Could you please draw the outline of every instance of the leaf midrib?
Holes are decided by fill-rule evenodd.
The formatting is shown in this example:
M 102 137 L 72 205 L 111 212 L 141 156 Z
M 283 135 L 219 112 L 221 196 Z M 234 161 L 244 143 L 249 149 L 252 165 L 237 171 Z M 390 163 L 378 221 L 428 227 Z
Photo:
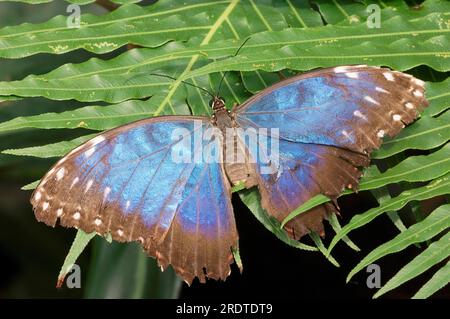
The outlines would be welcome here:
M 419 132 L 419 133 L 412 134 L 401 138 L 397 138 L 387 141 L 383 143 L 383 146 L 386 145 L 390 144 L 395 143 L 413 138 L 431 133 L 435 131 L 443 130 L 444 129 L 450 127 L 450 124 L 446 125 L 445 125 Z
M 79 29 L 83 29 L 111 24 L 122 22 L 135 20 L 143 18 L 148 18 L 161 15 L 174 13 L 195 8 L 224 3 L 228 3 L 228 0 L 219 0 L 215 1 L 201 4 L 194 4 L 180 8 L 172 9 L 167 10 L 158 12 L 135 16 L 118 19 L 99 22 L 85 25 L 81 25 Z M 25 32 L 16 33 L 0 36 L 0 39 L 3 39 L 23 35 L 29 35 L 48 32 L 61 31 L 67 31 L 67 26 L 62 27 L 52 28 L 31 31 Z
M 157 34 L 163 32 L 168 33 L 173 32 L 209 29 L 212 27 L 210 26 L 192 26 L 190 27 L 176 28 L 159 30 L 155 30 L 142 32 L 124 33 L 112 35 L 108 35 L 101 37 L 96 36 L 79 38 L 59 39 L 46 41 L 36 42 L 31 42 L 19 45 L 13 46 L 8 46 L 0 48 L 0 52 L 3 51 L 11 50 L 33 46 L 42 45 L 47 45 L 55 43 L 62 43 L 73 42 L 89 40 L 99 40 L 94 43 L 103 43 L 106 39 L 119 38 L 127 38 L 134 36 L 140 36 L 153 34 Z M 83 46 L 94 44 L 87 43 Z M 114 43 L 115 46 L 119 44 Z

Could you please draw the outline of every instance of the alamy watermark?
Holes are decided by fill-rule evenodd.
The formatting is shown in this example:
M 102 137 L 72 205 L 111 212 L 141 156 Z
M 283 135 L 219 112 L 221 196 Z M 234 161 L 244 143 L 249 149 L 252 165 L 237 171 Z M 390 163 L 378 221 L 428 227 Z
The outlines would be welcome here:
M 71 264 L 73 265 L 69 265 L 66 269 L 65 275 L 62 281 L 58 283 L 58 288 L 63 286 L 64 281 L 65 281 L 67 288 L 72 289 L 77 288 L 77 289 L 81 288 L 81 270 L 80 266 L 76 264 Z
M 226 163 L 230 164 L 239 163 L 259 163 L 261 174 L 272 174 L 278 171 L 279 161 L 279 128 L 261 128 L 257 129 L 253 128 L 227 128 L 224 133 L 217 127 L 211 127 L 204 129 L 204 123 L 199 120 L 195 120 L 193 130 L 183 127 L 178 127 L 172 131 L 171 138 L 174 143 L 172 150 L 171 158 L 174 163 Z M 226 151 L 224 154 L 223 147 L 226 142 Z
M 381 28 L 381 8 L 376 4 L 371 4 L 367 6 L 366 11 L 368 15 L 366 23 L 367 23 L 367 27 L 370 29 L 377 28 Z
M 81 24 L 81 9 L 79 5 L 73 4 L 67 5 L 66 12 L 71 14 L 67 17 L 66 24 L 68 28 L 79 28 Z
M 377 264 L 372 264 L 368 266 L 367 265 L 366 272 L 370 274 L 366 279 L 366 283 L 367 287 L 371 289 L 375 288 L 379 289 L 381 286 L 381 267 Z

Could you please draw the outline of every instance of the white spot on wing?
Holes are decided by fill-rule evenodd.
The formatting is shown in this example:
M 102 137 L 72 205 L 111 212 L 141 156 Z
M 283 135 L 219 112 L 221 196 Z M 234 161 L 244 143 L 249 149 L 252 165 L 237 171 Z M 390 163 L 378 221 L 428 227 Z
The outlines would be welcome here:
M 93 180 L 91 179 L 87 182 L 86 187 L 84 191 L 86 193 L 91 187 L 93 183 Z
M 393 116 L 393 120 L 396 121 L 400 121 L 401 120 L 401 116 L 398 114 L 394 114 Z
M 118 229 L 117 232 L 117 234 L 121 237 L 122 237 L 124 233 L 122 229 Z
M 94 223 L 96 226 L 100 226 L 102 224 L 102 220 L 100 218 L 96 218 L 94 221 Z
M 373 104 L 379 105 L 379 102 L 375 100 L 371 97 L 369 96 L 365 96 L 364 99 L 365 100 Z
M 104 202 L 107 198 L 111 190 L 111 188 L 107 187 L 104 189 L 103 200 Z
M 415 78 L 413 79 L 415 80 L 413 80 L 415 84 L 420 86 L 423 87 L 425 83 L 425 82 L 419 79 Z
M 65 173 L 65 168 L 63 167 L 59 169 L 56 175 L 56 177 L 58 181 L 62 179 L 64 177 Z
M 35 194 L 34 198 L 36 201 L 40 200 L 40 199 L 42 196 L 41 192 L 37 191 Z
M 357 117 L 362 119 L 367 120 L 367 117 L 358 110 L 357 110 L 353 112 L 353 115 Z
M 390 72 L 384 72 L 383 75 L 386 79 L 386 80 L 390 81 L 394 81 L 395 80 L 393 74 Z
M 336 67 L 332 70 L 336 73 L 340 73 L 347 72 L 348 68 L 348 66 L 340 66 Z
M 356 72 L 349 72 L 345 73 L 346 76 L 350 78 L 357 79 L 359 78 L 359 74 Z
M 44 202 L 42 206 L 42 207 L 44 211 L 48 209 L 49 207 L 49 202 Z
M 351 139 L 351 138 L 348 132 L 344 130 L 342 130 L 342 133 L 346 138 Z
M 378 131 L 377 135 L 379 138 L 383 138 L 385 134 L 385 131 L 383 130 L 379 130 L 381 131 Z
M 129 202 L 131 201 L 127 200 L 125 210 L 129 210 L 127 209 L 129 208 L 131 203 Z
M 80 212 L 76 212 L 73 216 L 73 219 L 78 220 L 82 217 L 81 216 Z
M 57 210 L 57 217 L 61 217 L 63 214 L 63 210 L 64 209 L 60 208 Z
M 95 149 L 97 148 L 93 147 L 89 149 L 88 149 L 84 154 L 86 158 L 90 157 L 95 151 Z
M 414 96 L 419 97 L 423 97 L 423 93 L 421 91 L 417 90 L 416 90 L 413 92 Z
M 106 139 L 101 135 L 98 136 L 94 138 L 90 141 L 88 143 L 92 146 L 94 146 L 104 141 Z
M 414 105 L 410 102 L 407 102 L 405 105 L 406 108 L 410 109 L 414 109 Z
M 376 91 L 388 94 L 390 94 L 390 92 L 380 87 L 376 87 L 375 89 Z
M 71 185 L 70 188 L 73 188 L 74 185 L 78 183 L 79 179 L 79 177 L 75 177 L 73 180 Z

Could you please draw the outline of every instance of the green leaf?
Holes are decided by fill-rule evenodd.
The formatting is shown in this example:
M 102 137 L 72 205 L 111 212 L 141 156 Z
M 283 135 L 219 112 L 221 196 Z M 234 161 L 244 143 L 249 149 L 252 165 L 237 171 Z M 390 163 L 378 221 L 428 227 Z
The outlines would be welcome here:
M 347 278 L 347 283 L 358 272 L 379 259 L 387 255 L 404 250 L 407 247 L 413 244 L 427 241 L 450 227 L 450 204 L 439 207 L 423 220 L 413 225 L 403 232 L 399 234 L 391 240 L 381 245 L 368 254 L 363 260 L 359 262 L 357 266 L 352 269 Z
M 21 189 L 22 190 L 31 190 L 35 189 L 38 185 L 40 181 L 41 180 L 38 180 L 23 186 Z
M 446 112 L 437 118 L 424 116 L 417 121 L 400 132 L 395 138 L 384 141 L 381 148 L 372 154 L 372 158 L 381 159 L 397 154 L 407 149 L 418 149 L 423 150 L 435 148 L 445 143 L 450 140 L 450 112 Z M 435 105 L 432 103 L 431 107 Z
M 432 153 L 430 155 L 414 156 L 409 157 L 395 166 L 380 174 L 369 178 L 363 177 L 360 186 L 360 190 L 365 190 L 377 188 L 385 185 L 402 181 L 414 182 L 425 181 L 436 178 L 445 174 L 450 171 L 450 143 L 448 143 L 439 150 Z
M 374 295 L 374 299 L 397 287 L 424 272 L 431 267 L 450 256 L 450 232 L 447 232 L 440 240 L 433 243 L 425 250 L 406 265 L 392 278 Z
M 293 211 L 283 220 L 279 228 L 283 228 L 288 222 L 302 213 L 306 212 L 306 211 L 319 205 L 327 202 L 331 200 L 330 199 L 324 195 L 320 194 L 318 194 L 306 202 L 304 203 Z
M 131 78 L 138 73 L 156 70 L 160 73 L 171 74 L 184 79 L 196 74 L 206 68 L 238 59 L 245 59 L 245 64 L 237 63 L 235 70 L 251 70 L 264 69 L 258 61 L 265 51 L 270 56 L 270 71 L 288 68 L 307 70 L 314 67 L 336 65 L 336 56 L 328 60 L 322 56 L 330 50 L 336 51 L 335 44 L 343 47 L 338 52 L 349 49 L 353 53 L 367 51 L 371 53 L 379 51 L 384 53 L 376 63 L 367 59 L 366 63 L 393 66 L 386 50 L 386 41 L 405 42 L 402 46 L 391 43 L 388 47 L 407 54 L 413 53 L 408 48 L 408 43 L 413 41 L 423 43 L 423 49 L 429 50 L 434 46 L 440 50 L 447 45 L 440 40 L 439 34 L 445 34 L 448 30 L 440 28 L 441 17 L 437 14 L 410 22 L 401 17 L 390 19 L 394 32 L 389 28 L 367 34 L 366 27 L 357 26 L 351 27 L 337 27 L 333 26 L 309 28 L 305 30 L 298 28 L 275 31 L 286 25 L 270 25 L 270 31 L 253 34 L 250 40 L 236 58 L 219 61 L 208 64 L 201 68 L 206 62 L 234 54 L 241 43 L 240 39 L 246 36 L 247 31 L 232 40 L 221 40 L 210 44 L 211 38 L 228 25 L 227 19 L 234 19 L 250 10 L 254 13 L 253 7 L 248 8 L 241 2 L 237 8 L 233 2 L 216 21 L 215 27 L 211 28 L 200 45 L 190 41 L 188 46 L 175 43 L 155 49 L 141 49 L 133 50 L 109 61 L 101 61 L 94 59 L 79 65 L 66 65 L 55 71 L 43 76 L 30 76 L 22 81 L 0 82 L 0 95 L 35 96 L 43 96 L 54 99 L 74 99 L 82 101 L 107 101 L 113 103 L 135 98 L 145 98 L 155 93 L 167 91 L 170 98 L 181 82 L 173 82 L 150 76 L 143 76 L 127 82 Z M 294 53 L 296 58 L 311 56 L 310 50 L 317 50 L 314 65 L 307 65 L 301 61 L 297 63 L 275 64 L 276 60 L 288 58 L 296 49 L 309 51 L 301 54 Z M 433 60 L 442 70 L 447 60 L 435 51 Z M 280 15 L 267 7 L 263 6 L 257 9 L 267 15 Z M 229 69 L 228 66 L 200 73 L 204 75 Z M 366 58 L 363 53 L 361 57 L 348 62 L 342 59 L 341 63 L 358 63 Z M 351 47 L 366 39 L 368 44 L 358 49 Z M 257 31 L 268 29 L 263 22 Z M 404 70 L 414 65 L 406 65 L 396 69 Z M 396 61 L 405 62 L 405 57 L 399 56 Z M 416 50 L 420 50 L 419 46 L 414 45 Z M 191 72 L 195 64 L 196 70 Z M 398 36 L 404 36 L 400 41 Z
M 420 289 L 411 299 L 424 299 L 429 297 L 442 288 L 447 285 L 450 281 L 450 260 L 441 269 L 437 271 L 429 281 L 423 285 Z
M 71 270 L 76 261 L 81 254 L 84 250 L 90 241 L 97 233 L 92 233 L 88 234 L 82 231 L 83 230 L 78 230 L 69 252 L 67 255 L 58 277 L 57 287 L 60 288 L 64 282 L 66 276 Z
M 445 35 L 450 31 L 450 26 L 442 26 L 445 15 L 441 13 L 433 13 L 423 18 L 415 19 L 410 21 L 401 16 L 394 17 L 384 22 L 382 29 L 369 29 L 360 25 L 350 26 L 328 26 L 316 28 L 302 29 L 291 29 L 275 32 L 260 33 L 252 37 L 245 50 L 237 56 L 208 64 L 187 74 L 183 79 L 220 71 L 231 70 L 250 71 L 254 70 L 275 71 L 287 68 L 301 70 L 307 70 L 318 67 L 336 65 L 336 60 L 341 64 L 355 64 L 363 62 L 372 65 L 386 65 L 398 70 L 406 70 L 421 64 L 425 64 L 443 72 L 450 68 L 450 62 L 446 57 L 450 55 L 450 46 L 449 37 Z
M 44 129 L 59 128 L 85 128 L 95 130 L 101 130 L 113 128 L 136 120 L 150 117 L 154 114 L 157 102 L 153 103 L 153 99 L 145 101 L 138 101 L 134 100 L 107 106 L 90 106 L 60 113 L 47 113 L 34 116 L 22 117 L 18 117 L 12 120 L 0 124 L 0 132 L 4 132 L 26 128 L 40 128 Z
M 448 174 L 435 180 L 434 180 L 426 186 L 404 191 L 398 196 L 390 199 L 379 206 L 371 209 L 361 214 L 353 216 L 349 223 L 343 227 L 341 231 L 337 233 L 330 243 L 328 250 L 330 252 L 339 241 L 351 231 L 361 227 L 365 225 L 380 215 L 388 211 L 395 211 L 400 209 L 406 205 L 409 201 L 417 201 L 426 199 L 441 195 L 450 193 L 450 174 Z
M 320 237 L 317 233 L 313 232 L 311 232 L 310 234 L 309 232 L 309 237 L 312 239 L 319 250 L 334 266 L 339 267 L 340 267 L 339 263 L 328 253 Z
M 2 151 L 2 153 L 7 154 L 21 156 L 31 156 L 44 158 L 57 157 L 63 156 L 71 150 L 82 144 L 95 136 L 97 134 L 89 134 L 69 141 L 65 141 L 44 145 L 45 146 L 30 147 L 18 149 L 10 149 Z
M 328 218 L 328 222 L 329 222 L 333 229 L 336 233 L 340 231 L 342 228 L 342 227 L 339 222 L 337 217 L 336 214 L 331 214 Z M 346 235 L 343 239 L 344 242 L 352 249 L 356 251 L 360 251 L 360 248 L 347 236 Z
M 149 47 L 157 47 L 171 40 L 185 39 L 193 34 L 199 35 L 206 34 L 214 25 L 214 20 L 227 10 L 230 1 L 200 1 L 196 3 L 176 7 L 172 1 L 160 1 L 154 5 L 143 7 L 129 4 L 102 16 L 95 16 L 88 14 L 80 15 L 81 24 L 80 28 L 67 28 L 67 16 L 58 16 L 44 23 L 36 25 L 32 24 L 25 24 L 15 27 L 7 27 L 0 30 L 0 57 L 11 58 L 20 58 L 39 53 L 49 53 L 60 54 L 81 48 L 94 53 L 106 53 L 117 49 L 129 43 Z
M 119 243 L 115 242 L 109 243 L 101 237 L 97 236 L 94 242 L 91 263 L 88 274 L 87 285 L 85 288 L 85 298 L 103 298 L 177 298 L 181 286 L 181 282 L 176 276 L 175 272 L 170 268 L 162 272 L 156 263 L 155 259 L 151 258 L 144 253 L 142 247 L 136 243 Z
M 294 240 L 290 238 L 286 232 L 280 227 L 280 223 L 273 217 L 269 216 L 261 206 L 260 204 L 261 200 L 259 193 L 255 190 L 244 190 L 239 193 L 240 198 L 258 220 L 271 232 L 279 239 L 291 246 L 297 248 L 304 250 L 313 251 L 319 250 L 315 247 L 304 244 Z
M 242 273 L 243 269 L 243 264 L 241 259 L 239 247 L 232 247 L 232 251 L 233 257 L 241 273 Z
M 450 79 L 445 79 L 447 80 L 441 82 L 429 84 L 426 85 L 426 95 L 428 100 L 431 104 L 423 113 L 424 116 L 434 116 L 441 113 L 449 108 L 450 108 L 450 104 L 449 99 L 450 93 L 448 89 L 450 85 Z

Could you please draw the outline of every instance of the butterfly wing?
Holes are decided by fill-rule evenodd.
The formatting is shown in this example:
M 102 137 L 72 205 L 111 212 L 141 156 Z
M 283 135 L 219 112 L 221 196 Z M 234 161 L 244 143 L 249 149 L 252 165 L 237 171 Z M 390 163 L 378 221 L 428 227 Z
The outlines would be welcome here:
M 61 159 L 44 177 L 34 193 L 31 200 L 37 219 L 53 227 L 59 219 L 62 226 L 79 228 L 89 233 L 94 231 L 103 235 L 110 233 L 113 239 L 119 241 L 139 241 L 149 255 L 156 257 L 161 267 L 165 268 L 170 264 L 181 277 L 189 283 L 197 276 L 202 282 L 207 278 L 224 279 L 229 275 L 232 258 L 231 248 L 237 246 L 237 233 L 231 203 L 231 191 L 229 183 L 224 177 L 224 171 L 221 161 L 207 161 L 202 156 L 204 148 L 208 147 L 220 155 L 222 147 L 220 137 L 214 140 L 205 141 L 199 133 L 213 128 L 207 117 L 164 116 L 143 120 L 105 132 L 77 148 Z
M 382 137 L 386 135 L 394 136 L 407 124 L 413 121 L 417 115 L 427 104 L 424 94 L 423 82 L 409 75 L 383 68 L 363 66 L 343 66 L 310 72 L 280 82 L 262 91 L 234 110 L 237 123 L 243 128 L 278 128 L 279 144 L 278 168 L 275 173 L 264 174 L 261 170 L 262 164 L 260 160 L 255 159 L 263 207 L 272 215 L 281 221 L 293 210 L 312 197 L 320 193 L 336 198 L 345 187 L 356 188 L 361 174 L 357 167 L 369 165 L 369 153 L 380 146 Z M 293 237 L 298 238 L 311 230 L 323 233 L 322 219 L 335 209 L 330 203 L 315 208 L 299 216 L 287 224 L 287 229 Z M 257 158 L 260 154 L 252 153 L 253 158 Z

